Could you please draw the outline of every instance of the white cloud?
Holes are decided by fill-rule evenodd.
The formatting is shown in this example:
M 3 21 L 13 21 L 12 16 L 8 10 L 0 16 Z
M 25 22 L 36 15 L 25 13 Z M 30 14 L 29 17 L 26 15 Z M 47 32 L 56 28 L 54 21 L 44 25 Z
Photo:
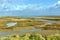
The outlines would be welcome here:
M 56 2 L 59 4 L 60 4 L 60 1 Z
M 60 1 L 58 1 L 52 5 L 48 8 L 47 7 L 46 13 L 48 13 L 50 15 L 60 15 Z
M 2 3 L 4 4 L 0 4 L 1 5 L 0 8 L 1 11 L 5 10 L 6 11 L 11 11 L 18 10 L 22 11 L 26 9 L 34 10 L 38 10 L 44 8 L 37 4 L 30 4 L 24 5 L 26 4 L 20 5 L 14 5 L 10 3 Z
M 48 15 L 56 15 L 56 14 L 60 13 L 60 1 L 55 2 L 57 3 L 51 5 L 51 6 L 45 8 L 41 6 L 38 4 L 28 4 L 18 5 L 14 5 L 10 3 L 6 2 L 5 2 L 2 4 L 0 4 L 0 10 L 3 11 L 14 11 L 14 13 L 18 13 L 15 11 L 19 10 L 17 11 L 22 11 L 21 14 L 23 12 L 24 13 L 28 13 L 26 14 L 31 13 L 31 14 L 34 13 L 38 13 L 36 14 L 43 13 L 44 13 Z M 23 11 L 23 10 L 24 10 L 25 11 Z M 53 14 L 51 14 L 51 13 L 52 13 Z
M 12 3 L 19 2 L 23 2 L 28 0 L 2 0 L 2 2 L 0 2 L 0 11 L 11 11 L 18 10 L 22 11 L 27 9 L 32 10 L 40 10 L 44 8 L 42 7 L 38 4 L 21 4 L 23 5 L 18 4 L 16 5 Z
M 57 1 L 57 2 L 49 6 L 48 8 L 56 8 L 60 7 L 60 1 Z

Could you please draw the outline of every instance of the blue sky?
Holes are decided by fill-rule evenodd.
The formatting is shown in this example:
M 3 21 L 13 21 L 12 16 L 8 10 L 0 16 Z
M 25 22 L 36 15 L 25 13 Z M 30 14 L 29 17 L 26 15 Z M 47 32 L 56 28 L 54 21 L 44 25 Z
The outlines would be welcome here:
M 0 0 L 0 16 L 60 16 L 60 0 Z

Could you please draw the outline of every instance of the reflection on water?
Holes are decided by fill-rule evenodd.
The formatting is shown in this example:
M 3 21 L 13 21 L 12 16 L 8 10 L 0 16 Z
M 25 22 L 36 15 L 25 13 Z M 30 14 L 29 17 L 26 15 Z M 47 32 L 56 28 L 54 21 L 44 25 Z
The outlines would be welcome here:
M 40 30 L 42 29 L 38 29 L 34 28 L 35 29 L 25 30 L 27 29 L 18 31 L 13 32 L 15 31 L 11 32 L 0 32 L 0 36 L 6 36 L 16 34 L 22 35 L 26 33 L 27 32 L 35 32 Z
M 9 27 L 13 26 L 17 24 L 16 22 L 11 22 L 7 24 L 7 27 Z
M 46 23 L 53 23 L 57 21 L 47 20 L 40 20 Z
M 13 32 L 0 32 L 0 36 L 7 36 L 13 34 Z

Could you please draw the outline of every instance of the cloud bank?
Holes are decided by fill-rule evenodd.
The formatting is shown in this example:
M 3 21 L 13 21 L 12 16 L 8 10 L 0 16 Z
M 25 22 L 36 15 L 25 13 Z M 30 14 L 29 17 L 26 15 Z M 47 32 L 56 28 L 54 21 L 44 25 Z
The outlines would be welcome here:
M 44 15 L 48 15 L 48 16 L 51 15 L 54 16 L 55 15 L 55 16 L 57 15 L 60 16 L 60 1 L 57 2 L 53 4 L 51 6 L 46 6 L 46 7 L 44 7 L 39 4 L 24 4 L 24 3 L 22 4 L 20 3 L 19 2 L 23 2 L 28 0 L 15 0 L 13 1 L 13 0 L 8 0 L 8 1 L 7 0 L 0 1 L 0 15 L 3 15 L 4 16 L 4 15 L 13 15 L 16 16 L 17 15 L 17 16 L 24 15 L 25 14 L 27 16 L 28 15 L 29 16 L 29 15 L 36 16 L 37 15 L 37 16 L 43 15 L 44 16 Z M 4 13 L 4 15 L 2 13 Z M 18 5 L 17 2 L 18 2 Z M 18 1 L 20 1 L 18 2 Z M 16 3 L 16 4 L 15 3 Z

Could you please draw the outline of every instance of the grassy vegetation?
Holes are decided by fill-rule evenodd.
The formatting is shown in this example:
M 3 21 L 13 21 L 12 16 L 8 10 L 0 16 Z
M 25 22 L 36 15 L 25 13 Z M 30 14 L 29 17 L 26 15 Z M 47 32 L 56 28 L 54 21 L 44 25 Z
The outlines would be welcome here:
M 28 26 L 36 27 L 34 26 L 39 25 L 40 26 L 45 24 L 45 22 L 41 21 L 41 19 L 48 20 L 46 19 L 53 20 L 51 19 L 55 20 L 55 19 L 59 20 L 60 18 L 60 17 L 51 17 L 47 16 L 43 17 L 30 17 L 26 18 L 28 17 L 24 18 L 11 16 L 6 16 L 4 17 L 0 17 L 0 28 L 3 27 L 1 28 L 6 28 L 7 27 L 6 24 L 12 22 L 16 22 L 18 23 L 14 26 L 19 27 L 30 27 Z M 40 20 L 40 21 L 39 22 L 39 20 Z M 56 21 L 56 23 L 57 23 L 57 22 Z M 54 25 L 54 24 L 53 23 L 53 25 Z
M 51 16 L 53 17 L 49 16 L 39 17 L 21 17 L 9 16 L 3 16 L 5 17 L 0 17 L 0 30 L 1 30 L 5 31 L 5 30 L 7 31 L 12 30 L 13 32 L 14 28 L 16 29 L 18 27 L 22 27 L 22 28 L 26 27 L 28 30 L 31 26 L 31 28 L 34 27 L 32 28 L 37 28 L 41 27 L 45 29 L 59 29 L 60 31 L 60 20 L 59 22 L 60 18 L 60 17 L 54 16 L 55 17 Z M 51 20 L 52 21 L 57 19 L 57 21 L 53 22 L 55 23 L 49 24 L 41 20 L 43 19 L 44 20 Z M 16 22 L 17 24 L 11 27 L 7 27 L 7 24 L 11 22 Z M 7 30 L 5 29 L 9 29 Z M 45 25 L 46 24 L 48 25 Z M 4 30 L 3 30 L 3 29 L 4 29 Z
M 26 34 L 22 36 L 20 35 L 16 35 L 4 36 L 0 36 L 0 40 L 60 40 L 60 34 L 56 34 L 47 36 L 45 37 L 43 36 L 38 33 L 32 32 L 34 33 L 26 33 Z
M 0 40 L 3 40 L 1 39 L 6 40 L 45 40 L 40 34 L 36 33 L 26 33 L 25 35 L 21 36 L 17 35 L 7 36 L 4 37 L 4 36 L 1 37 L 0 35 Z
M 41 17 L 34 17 L 36 18 L 45 19 L 43 20 L 48 20 L 59 21 L 60 20 L 60 16 L 41 16 L 43 17 L 39 16 Z
M 38 28 L 36 29 L 41 28 L 43 28 L 44 31 L 45 29 L 48 30 L 55 30 L 53 29 L 57 30 L 55 29 L 60 30 L 60 17 L 49 17 L 51 16 L 47 17 L 49 16 L 41 17 L 24 17 L 26 18 L 20 17 L 16 17 L 10 16 L 12 17 L 8 16 L 5 16 L 7 17 L 0 17 L 0 32 L 4 32 L 8 31 L 9 32 L 14 30 L 18 30 L 23 29 L 21 30 L 25 29 L 29 29 L 28 30 L 32 28 Z M 26 33 L 26 34 L 22 36 L 18 35 L 8 36 L 3 37 L 5 36 L 0 36 L 0 39 L 3 40 L 56 40 L 54 39 L 58 40 L 56 39 L 60 40 L 60 36 L 57 35 L 57 38 L 56 35 L 49 36 L 51 35 L 47 36 L 46 37 L 46 38 L 41 35 L 37 33 Z M 7 24 L 11 22 L 16 22 L 17 24 L 11 27 L 8 27 Z M 54 23 L 48 24 L 49 22 L 48 23 L 43 21 L 42 22 L 42 18 L 44 20 L 49 20 L 54 21 Z M 46 32 L 45 30 L 44 32 Z M 22 27 L 22 28 L 21 29 L 21 27 Z M 40 31 L 39 30 L 39 32 L 40 32 Z M 49 33 L 48 32 L 48 34 L 49 34 Z
M 60 24 L 54 23 L 50 24 L 49 24 L 45 26 L 45 29 L 49 29 L 47 30 L 52 29 L 52 30 L 55 29 L 60 30 Z
M 60 34 L 55 34 L 57 35 L 53 35 L 47 36 L 47 40 L 60 40 Z
M 21 27 L 27 27 L 25 28 L 29 27 L 35 27 L 37 25 L 43 25 L 44 23 L 44 22 L 36 20 L 30 19 L 26 18 L 28 19 L 24 18 L 26 19 L 18 17 L 13 17 L 7 16 L 5 17 L 0 17 L 0 28 L 1 30 L 5 31 L 5 30 L 8 31 L 11 29 L 13 32 L 14 28 Z M 11 22 L 16 22 L 17 24 L 11 27 L 7 27 L 7 24 Z M 6 30 L 7 28 L 8 30 Z M 30 28 L 28 28 L 28 29 L 29 29 Z M 3 30 L 3 29 L 4 29 L 4 30 Z

